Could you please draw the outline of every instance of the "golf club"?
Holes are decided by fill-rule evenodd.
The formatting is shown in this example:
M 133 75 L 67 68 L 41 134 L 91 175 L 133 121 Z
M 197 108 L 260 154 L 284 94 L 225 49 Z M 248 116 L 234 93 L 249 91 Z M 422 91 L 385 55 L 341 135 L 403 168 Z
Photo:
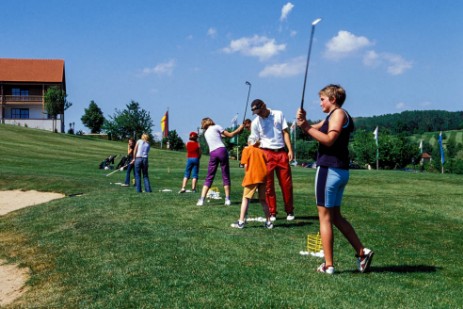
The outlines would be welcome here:
M 120 168 L 116 169 L 110 173 L 105 175 L 107 176 L 106 177 L 111 175 L 117 172 L 122 170 L 130 164 L 126 164 L 126 165 Z
M 246 81 L 245 84 L 249 86 L 248 91 L 247 99 L 246 103 L 245 112 L 244 110 L 243 124 L 246 118 L 246 114 L 248 106 L 250 96 L 251 86 L 252 86 L 250 82 L 248 81 Z
M 321 20 L 321 18 L 318 18 L 312 22 L 311 34 L 310 39 L 308 51 L 306 66 L 305 71 L 305 75 L 303 88 L 302 97 L 300 108 L 303 109 L 305 92 L 307 77 L 309 64 L 311 51 L 313 38 L 315 29 L 315 27 Z

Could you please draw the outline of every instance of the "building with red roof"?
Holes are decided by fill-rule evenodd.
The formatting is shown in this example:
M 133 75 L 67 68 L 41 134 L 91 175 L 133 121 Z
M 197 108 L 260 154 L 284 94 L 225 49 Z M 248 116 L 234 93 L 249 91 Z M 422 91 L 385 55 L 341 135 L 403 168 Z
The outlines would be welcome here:
M 10 59 L 0 58 L 0 115 L 1 123 L 18 125 L 60 132 L 64 132 L 64 105 L 63 108 L 63 114 L 57 115 L 58 124 L 46 113 L 45 106 L 44 96 L 47 90 L 53 86 L 58 88 L 66 92 L 66 84 L 64 60 L 48 59 Z

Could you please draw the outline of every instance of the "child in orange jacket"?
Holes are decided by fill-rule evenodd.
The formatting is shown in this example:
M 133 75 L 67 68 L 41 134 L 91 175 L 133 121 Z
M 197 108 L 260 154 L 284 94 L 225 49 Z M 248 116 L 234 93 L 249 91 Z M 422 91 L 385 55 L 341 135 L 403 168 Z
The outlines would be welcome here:
M 270 215 L 269 208 L 266 202 L 266 198 L 265 194 L 267 173 L 266 160 L 265 154 L 259 147 L 259 142 L 257 137 L 251 135 L 248 139 L 248 146 L 243 151 L 240 163 L 245 166 L 245 175 L 242 184 L 244 189 L 239 220 L 235 223 L 231 224 L 231 227 L 243 229 L 245 225 L 245 218 L 248 208 L 250 199 L 252 198 L 256 191 L 258 191 L 260 203 L 261 203 L 266 219 L 264 226 L 269 229 L 273 229 L 273 225 L 270 219 Z

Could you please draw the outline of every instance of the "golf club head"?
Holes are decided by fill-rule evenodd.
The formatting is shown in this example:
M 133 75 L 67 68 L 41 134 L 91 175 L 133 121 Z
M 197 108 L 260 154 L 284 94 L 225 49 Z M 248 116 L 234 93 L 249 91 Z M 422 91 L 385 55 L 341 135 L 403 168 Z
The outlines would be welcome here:
M 245 84 L 250 86 L 252 84 L 248 81 L 246 81 Z
M 312 22 L 312 26 L 315 26 L 323 19 L 319 18 L 317 19 Z

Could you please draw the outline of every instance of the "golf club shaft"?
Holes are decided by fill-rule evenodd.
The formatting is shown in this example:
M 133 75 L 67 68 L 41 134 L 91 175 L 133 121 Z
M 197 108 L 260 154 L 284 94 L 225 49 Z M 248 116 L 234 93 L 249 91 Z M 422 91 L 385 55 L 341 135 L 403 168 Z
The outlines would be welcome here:
M 311 52 L 313 39 L 315 28 L 316 24 L 322 19 L 317 19 L 312 23 L 311 34 L 310 38 L 308 51 L 306 64 L 304 81 L 302 95 L 301 103 L 300 108 L 303 109 L 304 103 L 305 92 L 309 65 Z
M 120 169 L 119 167 L 118 169 L 117 169 L 106 175 L 107 176 L 109 176 L 121 170 Z M 120 168 L 122 168 L 122 169 L 128 166 L 130 164 L 128 164 L 126 165 Z
M 248 106 L 250 95 L 251 86 L 252 86 L 250 82 L 247 81 L 246 83 L 249 87 L 248 89 L 248 93 L 247 98 L 246 105 L 243 118 L 243 124 L 246 118 L 246 115 L 248 107 Z

